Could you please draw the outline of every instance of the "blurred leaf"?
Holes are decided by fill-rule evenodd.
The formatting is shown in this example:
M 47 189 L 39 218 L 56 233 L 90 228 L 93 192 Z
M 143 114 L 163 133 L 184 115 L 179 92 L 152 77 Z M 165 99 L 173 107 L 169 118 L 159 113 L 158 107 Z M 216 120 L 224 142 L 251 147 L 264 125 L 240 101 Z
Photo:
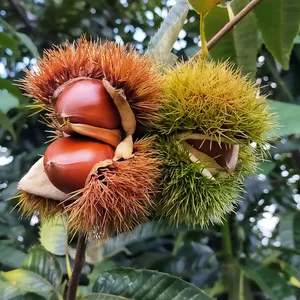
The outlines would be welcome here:
M 27 103 L 28 101 L 23 95 L 21 91 L 17 86 L 13 85 L 13 83 L 11 80 L 0 78 L 0 90 L 7 90 L 9 93 L 17 98 L 18 98 L 19 102 L 22 103 Z
M 48 281 L 46 280 L 41 276 L 33 272 L 26 270 L 21 269 L 17 269 L 12 271 L 6 272 L 1 272 L 2 276 L 4 277 L 18 288 L 25 291 L 32 292 L 49 292 L 54 290 L 55 289 L 53 285 Z
M 39 56 L 37 48 L 30 38 L 26 35 L 27 34 L 17 32 L 14 28 L 7 23 L 1 16 L 0 19 L 0 23 L 7 32 L 13 36 L 17 37 L 22 44 L 24 44 L 31 53 L 33 56 L 37 58 Z
M 298 105 L 271 100 L 268 99 L 266 100 L 270 108 L 271 112 L 274 112 L 278 117 L 279 121 L 279 125 L 280 127 L 273 132 L 274 137 L 279 137 L 286 136 L 292 134 L 299 134 L 300 132 L 300 124 L 299 120 L 300 110 L 300 105 Z
M 5 281 L 0 281 L 0 299 L 3 300 L 8 300 L 13 298 L 18 295 L 22 294 L 22 291 L 21 291 L 14 285 L 9 282 Z
M 300 35 L 297 35 L 294 40 L 295 45 L 296 44 L 300 44 Z
M 56 258 L 52 256 L 48 253 L 41 247 L 33 247 L 26 256 L 22 264 L 22 268 L 33 272 L 39 275 L 44 278 L 51 283 L 54 287 L 58 288 L 60 286 L 62 279 L 62 271 L 59 263 Z
M 54 219 L 52 219 L 49 221 L 43 221 L 41 222 L 40 231 L 40 242 L 43 247 L 48 251 L 53 254 L 58 255 L 66 255 L 68 243 L 67 238 L 67 231 L 62 217 L 58 217 Z
M 20 266 L 25 256 L 25 253 L 13 247 L 6 245 L 3 243 L 1 243 L 0 246 L 0 254 L 1 252 L 0 259 L 0 263 L 13 268 L 16 268 Z
M 187 16 L 189 9 L 189 5 L 188 0 L 177 0 L 175 5 L 172 8 L 163 22 L 160 28 L 150 41 L 148 49 L 147 54 L 152 56 L 157 62 L 163 65 L 165 64 L 169 64 L 170 60 L 173 60 L 171 52 L 172 48 L 178 37 L 178 35 L 183 26 L 185 20 Z
M 243 20 L 236 25 L 234 29 L 223 37 L 214 48 L 209 51 L 214 60 L 229 60 L 235 63 L 241 68 L 244 75 L 249 74 L 253 79 L 256 73 L 257 39 L 258 41 L 257 34 L 256 25 L 253 13 L 249 13 Z M 214 7 L 206 17 L 205 22 L 206 34 L 207 40 L 210 40 L 229 20 L 228 12 L 226 7 Z M 247 0 L 233 0 L 231 4 L 232 10 L 236 14 L 249 3 Z
M 175 228 L 163 221 L 152 221 L 145 224 L 143 224 L 137 227 L 132 231 L 128 233 L 119 234 L 119 235 L 115 237 L 110 239 L 105 243 L 104 248 L 104 256 L 108 257 L 112 256 L 121 251 L 126 251 L 126 247 L 130 244 L 136 242 L 140 242 L 149 238 L 162 236 L 174 233 L 178 231 L 178 228 Z
M 18 50 L 18 42 L 9 34 L 4 32 L 0 32 L 0 48 L 8 48 L 12 50 L 14 52 Z
M 162 300 L 183 299 L 206 300 L 213 299 L 208 296 L 201 290 L 195 286 L 184 281 L 179 278 L 171 276 L 167 274 L 154 271 L 144 270 L 139 270 L 128 268 L 120 268 L 101 274 L 95 283 L 92 292 L 116 295 L 131 299 L 134 297 L 135 300 Z
M 283 69 L 287 70 L 289 67 L 289 60 L 294 40 L 298 32 L 300 23 L 300 1 L 272 0 L 265 0 L 260 2 L 254 10 L 258 27 L 262 34 L 263 40 L 267 48 L 278 62 L 282 65 Z
M 15 108 L 19 106 L 19 102 L 18 98 L 17 98 L 11 94 L 6 90 L 1 90 L 0 88 L 0 112 L 5 113 L 7 113 L 10 109 Z
M 219 3 L 222 1 L 218 0 L 201 0 L 203 1 L 195 0 L 189 0 L 189 2 L 193 8 L 198 14 L 202 14 L 206 15 L 211 9 Z
M 299 213 L 292 211 L 282 215 L 280 220 L 279 227 L 279 233 L 281 244 L 282 247 L 286 247 L 291 249 L 295 249 L 299 250 L 300 248 L 300 213 Z
M 281 300 L 289 296 L 293 295 L 293 290 L 287 283 L 284 278 L 280 277 L 280 275 L 271 269 L 250 260 L 246 260 L 248 261 L 244 264 L 243 264 L 242 268 L 246 277 L 254 281 L 270 299 L 275 300 Z
M 274 169 L 276 167 L 276 163 L 275 162 L 267 161 L 261 161 L 258 165 L 256 173 L 259 174 L 269 175 Z
M 10 120 L 7 115 L 3 113 L 0 110 L 0 124 L 2 128 L 3 126 L 3 129 L 8 131 L 10 133 L 14 140 L 16 140 L 17 136 L 16 138 L 16 133 Z
M 31 53 L 32 53 L 33 57 L 38 58 L 39 56 L 39 54 L 37 48 L 31 39 L 26 34 L 17 32 L 16 34 L 19 39 L 28 49 Z

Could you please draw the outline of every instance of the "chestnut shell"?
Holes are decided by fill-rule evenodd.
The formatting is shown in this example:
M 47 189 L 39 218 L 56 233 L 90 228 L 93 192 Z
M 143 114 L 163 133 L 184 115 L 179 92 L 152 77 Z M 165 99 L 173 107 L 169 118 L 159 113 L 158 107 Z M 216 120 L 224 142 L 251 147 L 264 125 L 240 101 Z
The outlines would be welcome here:
M 112 99 L 103 85 L 102 81 L 94 79 L 84 79 L 86 80 L 81 80 L 67 86 L 61 93 L 55 103 L 55 113 L 58 118 L 66 118 L 72 123 L 78 123 L 91 125 L 108 129 L 115 129 L 121 127 L 121 120 L 119 112 Z
M 49 179 L 54 186 L 65 193 L 70 193 L 83 188 L 89 173 L 95 164 L 107 159 L 112 159 L 114 156 L 114 151 L 112 147 L 106 144 L 84 137 L 65 137 L 57 140 L 50 144 L 45 153 L 44 158 L 44 169 Z

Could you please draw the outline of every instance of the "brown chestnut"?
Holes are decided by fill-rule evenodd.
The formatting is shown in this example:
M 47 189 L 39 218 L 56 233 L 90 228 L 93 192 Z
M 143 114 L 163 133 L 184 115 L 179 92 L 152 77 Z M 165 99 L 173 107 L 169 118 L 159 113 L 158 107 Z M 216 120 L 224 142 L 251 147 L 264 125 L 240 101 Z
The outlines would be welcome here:
M 237 145 L 231 145 L 221 142 L 219 145 L 219 143 L 215 141 L 196 139 L 187 139 L 186 141 L 194 148 L 203 153 L 215 159 L 215 160 L 222 168 L 229 169 L 233 169 L 236 167 L 238 155 L 238 149 Z
M 69 193 L 83 188 L 88 175 L 95 164 L 107 159 L 112 159 L 114 156 L 114 152 L 111 146 L 85 137 L 64 137 L 66 138 L 61 138 L 52 143 L 46 150 L 44 157 L 44 168 L 47 175 L 52 184 L 61 191 L 65 193 Z
M 61 92 L 55 104 L 55 113 L 58 118 L 66 118 L 72 123 L 88 124 L 89 125 L 110 129 L 115 129 L 121 127 L 121 120 L 119 112 L 112 99 L 103 85 L 102 81 L 94 79 L 84 79 L 69 85 Z

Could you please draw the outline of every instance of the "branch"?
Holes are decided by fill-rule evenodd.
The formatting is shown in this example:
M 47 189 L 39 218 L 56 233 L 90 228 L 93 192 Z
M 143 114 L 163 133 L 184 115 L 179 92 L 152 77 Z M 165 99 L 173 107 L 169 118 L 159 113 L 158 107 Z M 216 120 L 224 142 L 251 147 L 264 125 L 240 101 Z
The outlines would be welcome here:
M 16 11 L 20 18 L 23 22 L 29 33 L 30 33 L 34 36 L 36 36 L 36 34 L 35 30 L 27 18 L 26 13 L 26 12 L 21 9 L 23 8 L 21 8 L 18 0 L 8 0 L 9 3 L 13 10 L 14 9 Z
M 68 283 L 67 300 L 75 300 L 76 298 L 76 293 L 79 282 L 81 272 L 85 262 L 85 254 L 87 242 L 87 239 L 85 235 L 80 235 L 78 239 L 76 250 L 76 254 L 74 264 L 74 266 L 71 277 Z
M 252 0 L 249 4 L 244 7 L 238 14 L 221 29 L 207 44 L 207 49 L 210 50 L 214 47 L 217 42 L 227 33 L 233 29 L 235 25 L 239 22 L 249 13 L 253 10 L 253 8 L 262 0 Z M 199 51 L 191 60 L 196 59 L 201 55 L 201 51 Z

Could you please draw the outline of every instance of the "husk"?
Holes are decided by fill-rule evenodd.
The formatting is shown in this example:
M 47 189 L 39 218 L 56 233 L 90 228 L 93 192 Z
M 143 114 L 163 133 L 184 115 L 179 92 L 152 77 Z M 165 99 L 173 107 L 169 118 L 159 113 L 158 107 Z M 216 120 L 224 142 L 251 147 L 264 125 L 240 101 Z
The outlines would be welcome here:
M 176 225 L 183 223 L 192 226 L 199 225 L 204 227 L 216 222 L 222 222 L 226 214 L 232 211 L 239 200 L 239 195 L 242 190 L 242 183 L 244 176 L 255 171 L 256 161 L 256 156 L 253 148 L 249 145 L 241 145 L 237 167 L 234 172 L 228 172 L 226 177 L 217 174 L 212 179 L 205 162 L 197 160 L 191 163 L 190 151 L 180 146 L 176 138 L 170 136 L 168 137 L 160 137 L 157 146 L 160 152 L 160 156 L 163 162 L 162 175 L 160 182 L 162 189 L 161 193 L 157 196 L 157 216 L 165 218 L 171 223 Z
M 155 153 L 151 148 L 151 141 L 147 139 L 139 141 L 134 144 L 134 156 L 129 159 L 121 161 L 108 161 L 102 166 L 97 164 L 93 169 L 87 181 L 85 188 L 76 194 L 79 198 L 71 203 L 66 210 L 69 215 L 69 228 L 73 231 L 88 234 L 92 233 L 102 239 L 108 238 L 114 234 L 130 230 L 139 224 L 145 222 L 153 207 L 152 197 L 157 191 L 157 180 L 160 174 L 160 160 L 155 157 Z
M 36 197 L 40 197 L 59 201 L 67 199 L 68 195 L 64 193 L 59 190 L 51 183 L 46 174 L 44 170 L 43 157 L 41 157 L 30 169 L 26 175 L 22 178 L 18 184 L 18 189 L 29 194 L 35 195 Z
M 38 212 L 40 217 L 46 220 L 50 220 L 56 216 L 60 216 L 64 211 L 64 205 L 56 200 L 50 198 L 46 198 L 28 193 L 24 191 L 20 190 L 17 196 L 19 197 L 18 206 L 20 212 L 23 217 L 28 218 L 32 217 L 33 214 Z
M 118 45 L 112 42 L 108 42 L 100 44 L 98 40 L 94 41 L 89 41 L 83 36 L 78 43 L 72 43 L 66 42 L 64 47 L 61 46 L 45 51 L 43 59 L 39 60 L 37 64 L 37 71 L 34 72 L 27 70 L 25 79 L 20 81 L 20 87 L 26 91 L 26 95 L 38 102 L 50 105 L 55 97 L 57 97 L 64 87 L 70 83 L 83 78 L 89 78 L 101 80 L 106 79 L 114 88 L 123 90 L 125 94 L 126 98 L 136 117 L 138 122 L 147 126 L 152 126 L 161 120 L 158 111 L 160 104 L 161 86 L 162 80 L 155 64 L 151 59 L 145 56 L 141 56 L 131 47 Z M 45 105 L 38 108 L 43 109 Z
M 70 131 L 86 136 L 102 141 L 116 148 L 121 141 L 121 131 L 118 129 L 112 129 L 100 128 L 95 126 L 84 124 L 80 124 L 68 122 L 67 123 L 65 127 L 70 134 Z

